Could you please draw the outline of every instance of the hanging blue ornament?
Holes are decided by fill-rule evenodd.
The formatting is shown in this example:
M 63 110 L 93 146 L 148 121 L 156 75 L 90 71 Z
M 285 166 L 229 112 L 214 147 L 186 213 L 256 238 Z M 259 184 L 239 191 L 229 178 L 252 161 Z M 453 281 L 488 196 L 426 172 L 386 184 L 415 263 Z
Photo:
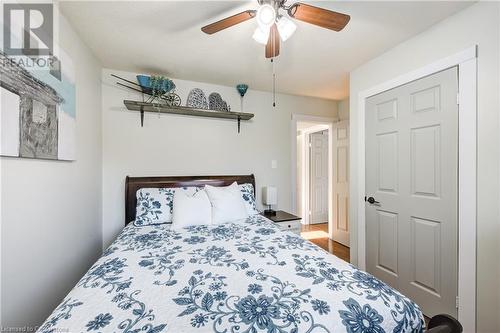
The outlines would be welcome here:
M 245 95 L 247 91 L 249 86 L 246 84 L 238 84 L 236 87 L 236 88 L 238 91 L 241 97 L 245 97 L 243 96 Z

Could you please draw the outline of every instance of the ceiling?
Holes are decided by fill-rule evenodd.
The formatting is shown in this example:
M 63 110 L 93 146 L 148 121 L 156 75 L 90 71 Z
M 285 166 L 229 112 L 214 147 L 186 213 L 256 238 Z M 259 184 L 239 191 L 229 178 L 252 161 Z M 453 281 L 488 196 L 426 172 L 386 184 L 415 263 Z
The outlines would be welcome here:
M 251 37 L 257 23 L 253 19 L 213 35 L 206 35 L 199 30 L 204 25 L 244 10 L 257 8 L 257 1 L 246 2 L 240 1 L 135 1 L 131 2 L 115 1 L 68 1 L 60 3 L 61 10 L 102 63 L 104 67 L 134 72 L 166 75 L 170 77 L 232 86 L 238 83 L 248 83 L 251 89 L 272 90 L 272 64 L 264 56 L 264 46 L 256 43 Z M 282 45 L 281 54 L 275 62 L 278 92 L 332 99 L 343 99 L 349 95 L 349 72 L 385 51 L 436 23 L 468 6 L 471 2 L 450 1 L 392 2 L 360 2 L 322 1 L 308 3 L 351 15 L 351 21 L 343 31 L 335 32 L 297 21 L 298 28 L 295 34 Z

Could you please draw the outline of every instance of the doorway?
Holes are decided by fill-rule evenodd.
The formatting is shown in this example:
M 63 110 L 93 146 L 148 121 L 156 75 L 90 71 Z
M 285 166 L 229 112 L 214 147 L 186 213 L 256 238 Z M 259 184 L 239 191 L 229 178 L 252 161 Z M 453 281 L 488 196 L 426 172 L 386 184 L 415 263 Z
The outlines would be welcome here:
M 331 208 L 328 204 L 329 202 L 329 185 L 331 177 L 329 173 L 330 165 L 329 157 L 330 153 L 329 147 L 330 135 L 329 125 L 325 123 L 306 121 L 298 121 L 296 133 L 296 152 L 297 156 L 296 167 L 296 212 L 302 219 L 302 224 L 307 225 L 317 223 L 328 223 L 329 212 Z M 314 223 L 312 220 L 312 209 L 313 205 L 320 206 L 315 209 Z M 313 144 L 312 140 L 314 140 L 316 145 L 313 153 Z M 314 172 L 317 177 L 312 177 Z
M 292 120 L 292 178 L 292 206 L 295 214 L 302 218 L 302 237 L 310 240 L 326 250 L 347 261 L 350 261 L 349 238 L 348 203 L 348 162 L 349 158 L 348 137 L 348 122 L 328 118 L 300 115 L 293 115 Z
M 366 99 L 366 165 L 366 223 L 366 257 L 367 271 L 389 284 L 414 300 L 428 317 L 444 313 L 457 317 L 458 269 L 458 221 L 457 217 L 458 205 L 458 67 L 454 67 L 392 89 Z

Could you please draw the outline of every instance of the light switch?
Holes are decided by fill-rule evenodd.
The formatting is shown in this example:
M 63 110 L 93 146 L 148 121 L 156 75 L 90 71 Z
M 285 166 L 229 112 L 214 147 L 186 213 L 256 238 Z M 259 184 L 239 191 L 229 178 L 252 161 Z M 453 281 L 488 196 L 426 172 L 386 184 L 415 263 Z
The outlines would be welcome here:
M 273 169 L 277 169 L 278 165 L 277 160 L 272 160 L 271 163 L 271 168 Z

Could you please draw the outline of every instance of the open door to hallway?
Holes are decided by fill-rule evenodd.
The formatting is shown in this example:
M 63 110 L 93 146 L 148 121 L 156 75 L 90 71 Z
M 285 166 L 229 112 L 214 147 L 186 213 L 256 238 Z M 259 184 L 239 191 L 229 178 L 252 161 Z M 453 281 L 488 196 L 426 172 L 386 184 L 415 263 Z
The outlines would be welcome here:
M 333 188 L 333 224 L 330 233 L 330 238 L 339 243 L 349 247 L 350 243 L 349 238 L 349 176 L 348 172 L 349 168 L 349 125 L 348 121 L 344 120 L 335 123 L 333 127 Z

